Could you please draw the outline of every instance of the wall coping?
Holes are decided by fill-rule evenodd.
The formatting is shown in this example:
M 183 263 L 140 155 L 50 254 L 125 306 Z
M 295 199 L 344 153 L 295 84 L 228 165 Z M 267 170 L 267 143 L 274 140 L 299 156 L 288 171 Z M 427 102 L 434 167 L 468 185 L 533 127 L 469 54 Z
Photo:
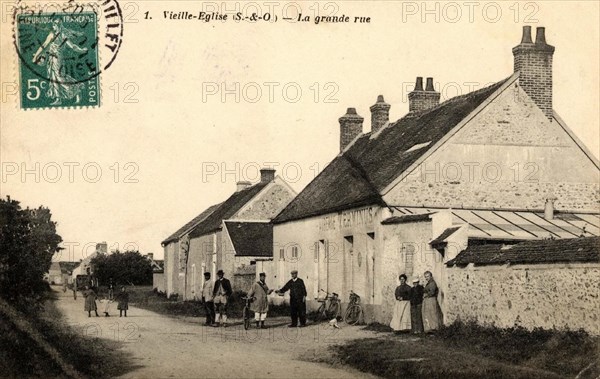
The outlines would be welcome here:
M 596 262 L 577 262 L 575 263 L 560 262 L 556 263 L 531 264 L 518 264 L 488 265 L 479 265 L 477 266 L 470 262 L 467 266 L 462 267 L 456 266 L 446 267 L 446 269 L 451 270 L 483 271 L 499 271 L 508 269 L 517 270 L 536 270 L 559 269 L 591 268 L 600 268 L 600 263 Z

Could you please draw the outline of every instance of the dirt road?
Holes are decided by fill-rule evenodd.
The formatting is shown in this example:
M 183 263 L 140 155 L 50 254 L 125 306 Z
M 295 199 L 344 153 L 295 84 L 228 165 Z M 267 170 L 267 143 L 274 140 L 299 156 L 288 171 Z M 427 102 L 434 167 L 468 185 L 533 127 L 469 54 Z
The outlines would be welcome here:
M 122 377 L 130 378 L 199 378 L 203 377 L 220 378 L 372 378 L 374 377 L 346 367 L 335 368 L 327 365 L 299 360 L 300 357 L 309 358 L 325 354 L 328 345 L 341 343 L 351 338 L 372 337 L 374 333 L 343 325 L 339 330 L 325 324 L 309 326 L 305 328 L 287 328 L 288 318 L 267 319 L 268 329 L 243 330 L 240 320 L 234 320 L 228 328 L 202 327 L 203 319 L 196 318 L 182 319 L 171 318 L 149 311 L 131 307 L 126 318 L 119 318 L 115 303 L 111 311 L 111 317 L 89 317 L 83 310 L 83 298 L 79 295 L 77 300 L 73 300 L 71 291 L 64 294 L 60 292 L 58 306 L 65 316 L 66 322 L 87 336 L 116 339 L 124 343 L 123 349 L 131 353 L 136 361 L 136 368 Z

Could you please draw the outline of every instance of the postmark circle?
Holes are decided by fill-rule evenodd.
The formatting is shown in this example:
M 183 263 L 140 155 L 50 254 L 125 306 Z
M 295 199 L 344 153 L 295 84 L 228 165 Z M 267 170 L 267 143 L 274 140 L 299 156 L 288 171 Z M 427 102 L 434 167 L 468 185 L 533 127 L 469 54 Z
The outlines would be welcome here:
M 14 11 L 14 43 L 21 65 L 21 76 L 34 76 L 65 87 L 68 91 L 70 86 L 80 85 L 98 76 L 112 65 L 116 58 L 123 40 L 123 19 L 121 9 L 116 0 L 106 0 L 101 3 L 83 4 L 71 2 L 52 8 L 37 5 L 29 7 L 22 3 Z M 106 63 L 101 62 L 102 58 Z

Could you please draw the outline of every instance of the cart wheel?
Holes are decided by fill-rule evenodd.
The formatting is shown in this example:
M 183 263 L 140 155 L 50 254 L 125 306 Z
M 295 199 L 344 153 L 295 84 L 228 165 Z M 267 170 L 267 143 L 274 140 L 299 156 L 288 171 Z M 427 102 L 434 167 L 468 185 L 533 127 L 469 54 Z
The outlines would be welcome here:
M 249 313 L 251 312 L 249 310 L 246 306 L 243 311 L 244 327 L 245 330 L 248 330 L 250 325 L 250 317 Z
M 340 314 L 340 303 L 339 303 L 335 302 L 337 303 L 331 303 L 329 307 L 327 317 L 328 315 L 328 321 L 334 318 L 338 319 L 337 318 Z
M 322 303 L 320 307 L 318 308 L 316 317 L 316 321 L 323 321 L 326 319 L 325 304 L 326 303 Z
M 351 305 L 347 310 L 345 316 L 345 322 L 350 325 L 354 325 L 359 321 L 361 313 L 362 313 L 362 308 L 358 305 Z

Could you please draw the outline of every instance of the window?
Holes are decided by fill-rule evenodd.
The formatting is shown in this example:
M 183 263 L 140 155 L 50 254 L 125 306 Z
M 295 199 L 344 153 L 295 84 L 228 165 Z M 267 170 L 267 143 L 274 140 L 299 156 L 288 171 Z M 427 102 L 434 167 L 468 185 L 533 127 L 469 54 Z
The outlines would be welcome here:
M 279 253 L 279 260 L 284 260 L 285 258 L 285 250 L 284 248 L 280 248 Z
M 298 258 L 298 246 L 293 246 L 292 249 L 292 258 L 293 260 L 297 260 Z
M 352 254 L 353 252 L 354 243 L 353 236 L 345 236 L 344 239 L 344 251 L 347 253 Z

